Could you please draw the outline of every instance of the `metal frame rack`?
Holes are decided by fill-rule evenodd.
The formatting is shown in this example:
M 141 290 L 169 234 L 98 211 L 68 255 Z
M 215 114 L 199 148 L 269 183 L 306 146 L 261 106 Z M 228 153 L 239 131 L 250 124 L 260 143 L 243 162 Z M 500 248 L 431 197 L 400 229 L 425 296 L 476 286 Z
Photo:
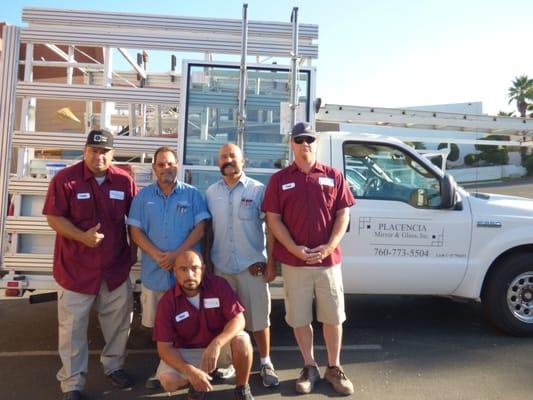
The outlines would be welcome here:
M 337 128 L 342 124 L 387 126 L 391 127 L 427 129 L 438 131 L 451 131 L 470 132 L 485 135 L 503 135 L 511 137 L 509 141 L 484 141 L 479 143 L 485 144 L 521 146 L 529 146 L 533 145 L 532 139 L 533 135 L 533 120 L 526 118 L 505 117 L 485 115 L 480 115 L 407 109 L 399 109 L 372 107 L 338 105 L 333 104 L 325 104 L 316 114 L 317 123 L 332 124 L 331 128 Z M 466 139 L 462 143 L 478 142 Z M 446 138 L 441 137 L 437 139 L 443 142 Z
M 23 10 L 22 20 L 27 23 L 27 27 L 5 26 L 3 36 L 4 47 L 0 66 L 1 90 L 0 115 L 0 151 L 1 156 L 0 183 L 0 227 L 1 271 L 9 271 L 8 276 L 0 280 L 0 287 L 5 287 L 7 282 L 19 282 L 8 287 L 44 289 L 52 289 L 55 285 L 51 277 L 52 254 L 18 253 L 16 242 L 19 234 L 53 235 L 43 216 L 24 216 L 20 214 L 21 195 L 45 196 L 49 180 L 29 177 L 29 164 L 34 155 L 34 149 L 63 149 L 80 150 L 83 146 L 85 134 L 36 131 L 33 113 L 37 99 L 60 99 L 86 102 L 86 130 L 91 129 L 94 123 L 92 101 L 102 101 L 99 125 L 104 128 L 111 124 L 109 101 L 130 104 L 129 124 L 135 127 L 137 118 L 131 111 L 131 104 L 177 105 L 180 120 L 184 105 L 180 103 L 180 75 L 170 70 L 167 76 L 151 76 L 133 60 L 126 49 L 164 50 L 200 54 L 209 59 L 218 54 L 241 55 L 241 61 L 247 57 L 278 57 L 310 62 L 318 56 L 318 25 L 297 24 L 297 19 L 292 17 L 292 22 L 271 22 L 230 19 L 178 17 L 174 16 L 27 7 Z M 116 151 L 117 155 L 140 156 L 162 145 L 177 147 L 179 138 L 141 136 L 117 136 Z M 118 49 L 142 80 L 143 84 L 131 83 L 132 73 L 128 73 L 127 85 L 120 85 L 113 72 L 111 49 Z M 33 67 L 66 67 L 66 83 L 46 83 L 33 81 Z M 102 64 L 76 61 L 76 46 L 103 47 L 104 60 Z M 43 45 L 57 54 L 63 61 L 48 62 L 34 59 L 34 45 Z M 74 84 L 72 78 L 75 69 L 92 78 L 86 85 Z M 16 98 L 21 99 L 21 112 L 20 129 L 14 131 Z M 13 151 L 17 151 L 17 173 L 10 175 L 11 157 Z M 16 212 L 8 217 L 8 193 Z M 21 43 L 27 45 L 23 62 L 18 55 Z M 18 68 L 24 65 L 24 81 L 18 81 Z M 9 233 L 12 242 L 7 250 L 7 237 Z M 59 48 L 67 45 L 68 51 Z

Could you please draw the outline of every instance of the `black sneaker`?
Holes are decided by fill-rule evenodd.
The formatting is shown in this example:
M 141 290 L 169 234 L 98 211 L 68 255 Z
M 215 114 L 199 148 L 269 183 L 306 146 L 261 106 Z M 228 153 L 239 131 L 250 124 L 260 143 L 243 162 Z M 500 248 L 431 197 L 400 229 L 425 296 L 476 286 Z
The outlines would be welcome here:
M 131 383 L 130 379 L 122 368 L 118 370 L 114 371 L 108 375 L 107 376 L 108 381 L 112 384 L 111 385 L 117 388 L 122 388 L 120 389 L 131 387 Z
M 236 387 L 234 391 L 234 399 L 237 400 L 254 400 L 254 397 L 252 396 L 249 384 L 244 385 Z
M 206 392 L 201 392 L 197 391 L 191 386 L 190 385 L 187 396 L 187 400 L 205 400 L 207 397 Z

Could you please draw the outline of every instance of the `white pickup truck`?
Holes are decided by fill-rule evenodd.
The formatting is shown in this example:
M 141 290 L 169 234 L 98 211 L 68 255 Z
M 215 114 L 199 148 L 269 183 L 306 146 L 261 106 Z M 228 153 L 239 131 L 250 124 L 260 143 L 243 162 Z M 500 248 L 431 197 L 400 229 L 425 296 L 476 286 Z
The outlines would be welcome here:
M 525 198 L 487 194 L 472 194 L 459 187 L 451 176 L 443 172 L 410 147 L 396 139 L 374 135 L 336 132 L 321 134 L 317 160 L 342 170 L 357 201 L 352 209 L 349 229 L 342 242 L 345 293 L 435 295 L 481 301 L 488 317 L 496 326 L 513 335 L 531 335 L 533 331 L 533 201 Z

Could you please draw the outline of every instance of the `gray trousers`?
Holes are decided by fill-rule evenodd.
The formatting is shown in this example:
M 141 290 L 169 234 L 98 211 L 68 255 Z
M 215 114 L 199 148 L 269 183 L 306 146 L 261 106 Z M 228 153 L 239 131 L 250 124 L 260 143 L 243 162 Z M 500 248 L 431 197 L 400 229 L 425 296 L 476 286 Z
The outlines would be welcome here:
M 90 310 L 94 302 L 96 308 L 105 343 L 100 359 L 104 369 L 105 374 L 109 374 L 123 367 L 126 354 L 126 347 L 129 335 L 132 311 L 132 292 L 130 280 L 128 278 L 121 286 L 110 292 L 103 281 L 98 295 L 88 295 L 67 290 L 62 288 L 58 293 L 59 353 L 62 363 L 62 367 L 57 374 L 57 378 L 60 382 L 62 392 L 84 389 L 88 368 L 88 347 L 87 334 Z

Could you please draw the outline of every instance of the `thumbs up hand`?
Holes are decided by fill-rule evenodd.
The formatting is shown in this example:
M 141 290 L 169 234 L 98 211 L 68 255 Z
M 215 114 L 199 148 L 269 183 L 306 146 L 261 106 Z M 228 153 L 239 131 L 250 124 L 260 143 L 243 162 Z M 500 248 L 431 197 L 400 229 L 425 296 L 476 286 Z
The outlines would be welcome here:
M 98 232 L 98 231 L 101 227 L 101 223 L 97 223 L 96 225 L 84 232 L 83 238 L 82 242 L 87 246 L 93 248 L 99 246 L 104 238 L 103 234 Z

